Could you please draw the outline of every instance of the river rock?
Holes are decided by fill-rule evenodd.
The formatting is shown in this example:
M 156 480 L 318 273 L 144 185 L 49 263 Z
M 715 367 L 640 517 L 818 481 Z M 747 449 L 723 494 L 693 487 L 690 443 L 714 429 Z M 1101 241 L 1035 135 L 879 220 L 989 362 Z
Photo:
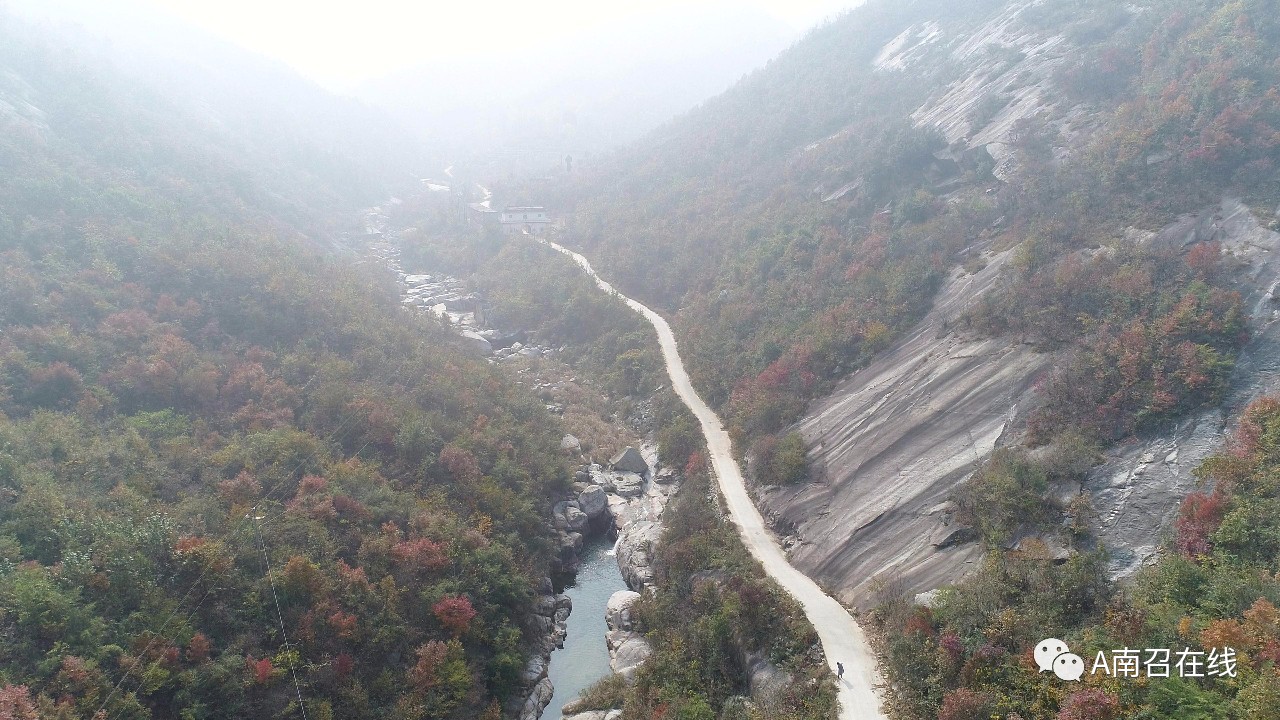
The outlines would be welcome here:
M 631 623 L 630 610 L 641 597 L 640 593 L 630 590 L 621 590 L 612 594 L 607 602 L 606 609 L 606 623 L 608 628 L 612 630 L 631 630 Z
M 616 471 L 628 472 L 643 475 L 649 472 L 649 466 L 639 451 L 633 447 L 629 446 L 615 456 L 610 462 L 610 468 Z
M 621 676 L 629 683 L 633 681 L 636 671 L 652 653 L 652 649 L 647 640 L 640 634 L 633 631 L 615 630 L 606 633 L 606 643 L 608 647 L 610 656 L 610 667 L 615 673 Z
M 590 486 L 580 493 L 577 501 L 580 509 L 590 520 L 594 520 L 602 515 L 608 506 L 608 498 L 604 489 L 598 486 Z
M 553 615 L 558 605 L 558 596 L 551 593 L 547 593 L 536 600 L 534 607 L 534 614 L 549 617 Z
M 589 711 L 570 715 L 566 715 L 562 716 L 562 720 L 606 720 L 609 711 Z
M 561 534 L 561 541 L 562 549 L 567 548 L 576 556 L 583 549 L 584 543 L 584 534 L 577 532 L 567 532 Z
M 569 507 L 565 513 L 566 524 L 568 529 L 575 532 L 580 532 L 586 529 L 590 519 L 588 515 L 577 507 Z
M 611 479 L 614 493 L 622 497 L 637 497 L 643 494 L 644 490 L 644 480 L 641 475 L 631 472 L 614 472 Z
M 534 687 L 518 714 L 518 720 L 539 720 L 544 710 L 549 703 L 554 693 L 554 688 L 549 678 L 543 677 Z

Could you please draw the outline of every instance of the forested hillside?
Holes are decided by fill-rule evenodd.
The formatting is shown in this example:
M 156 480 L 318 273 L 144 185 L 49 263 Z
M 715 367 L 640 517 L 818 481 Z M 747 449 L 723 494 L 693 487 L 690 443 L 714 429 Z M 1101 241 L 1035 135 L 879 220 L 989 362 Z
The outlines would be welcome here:
M 1024 283 L 1043 284 L 1078 250 L 1122 244 L 1125 227 L 1158 228 L 1179 213 L 1200 209 L 1227 193 L 1239 193 L 1269 221 L 1280 193 L 1272 168 L 1279 152 L 1280 106 L 1273 48 L 1280 30 L 1263 2 L 1204 3 L 1197 0 L 1164 0 L 1117 11 L 1113 3 L 956 3 L 870 3 L 823 27 L 730 90 L 618 155 L 607 168 L 589 171 L 562 186 L 552 199 L 571 213 L 569 238 L 613 271 L 621 288 L 673 310 L 702 388 L 729 411 L 740 439 L 757 439 L 783 429 L 835 379 L 856 368 L 921 317 L 949 271 L 958 264 L 980 267 L 979 251 L 1022 243 L 1010 297 L 1019 297 Z M 982 322 L 998 332 L 1026 332 L 1057 344 L 1067 340 L 1055 305 L 1039 291 L 1021 311 L 1035 327 L 1001 318 Z M 948 90 L 976 86 L 958 101 Z
M 828 579 L 877 585 L 893 707 L 905 718 L 1265 717 L 1275 698 L 1273 551 L 1267 502 L 1269 400 L 1245 413 L 1239 438 L 1198 472 L 1205 490 L 1186 501 L 1171 543 L 1160 540 L 1159 511 L 1142 542 L 1163 555 L 1133 583 L 1115 581 L 1114 549 L 1098 541 L 1103 518 L 1091 506 L 1100 485 L 1128 499 L 1144 469 L 1094 479 L 1090 472 L 1102 459 L 1204 417 L 1219 430 L 1242 409 L 1248 390 L 1274 382 L 1268 365 L 1236 363 L 1273 321 L 1275 279 L 1269 261 L 1280 202 L 1280 59 L 1280 24 L 1269 1 L 947 2 L 872 2 L 815 32 L 744 82 L 621 153 L 605 168 L 591 168 L 554 188 L 495 188 L 520 199 L 562 205 L 567 215 L 566 243 L 580 247 L 620 289 L 670 311 L 697 385 L 723 409 L 766 499 L 819 529 L 797 535 L 793 559 Z M 842 377 L 922 333 L 966 349 L 993 343 L 1036 358 L 1003 405 L 993 407 L 996 448 L 933 461 L 951 464 L 932 503 L 894 506 L 900 488 L 936 470 L 924 461 L 883 467 L 883 503 L 868 512 L 821 502 L 840 493 L 826 474 L 851 456 L 806 444 L 792 424 Z M 1229 646 L 1245 651 L 1240 678 L 1128 682 L 1091 676 L 1080 690 L 1035 674 L 1029 648 L 1054 632 L 1077 648 L 1167 647 L 1200 651 Z M 951 569 L 969 579 L 915 604 L 890 573 L 850 579 L 861 548 L 850 539 L 895 520 L 894 513 L 949 526 L 936 538 L 913 537 L 882 550 L 892 566 L 957 543 L 972 543 L 983 562 Z M 866 413 L 836 419 L 833 438 L 882 421 L 885 413 L 931 408 L 963 438 L 965 417 L 946 417 L 947 401 L 927 382 L 974 366 L 951 364 L 944 348 L 935 355 L 889 355 L 923 367 L 920 387 L 868 385 Z M 953 309 L 933 306 L 938 290 L 971 282 L 990 266 L 974 302 Z M 1254 234 L 1215 238 L 1235 197 Z M 876 452 L 890 455 L 919 439 L 891 428 Z M 1140 462 L 1190 463 L 1173 452 Z M 823 457 L 823 467 L 806 468 L 806 455 Z
M 557 451 L 560 434 L 537 400 L 518 391 L 487 363 L 459 353 L 438 323 L 404 312 L 389 281 L 359 274 L 317 253 L 302 231 L 341 225 L 341 215 L 315 216 L 317 196 L 351 208 L 358 199 L 316 177 L 285 197 L 254 179 L 269 174 L 309 177 L 305 168 L 255 166 L 197 118 L 121 77 L 49 46 L 18 21 L 0 17 L 0 449 L 0 715 L 18 718 L 209 718 L 288 717 L 318 717 L 495 717 L 525 664 L 534 592 L 551 569 L 553 535 L 546 521 L 551 497 L 568 483 Z

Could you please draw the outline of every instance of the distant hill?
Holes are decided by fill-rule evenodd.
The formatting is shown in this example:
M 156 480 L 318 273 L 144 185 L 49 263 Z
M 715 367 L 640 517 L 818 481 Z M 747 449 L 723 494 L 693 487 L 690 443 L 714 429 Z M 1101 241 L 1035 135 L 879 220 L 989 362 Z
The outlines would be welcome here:
M 87 0 L 9 0 L 14 13 L 50 30 L 54 43 L 95 66 L 105 66 L 131 81 L 139 91 L 155 93 L 158 100 L 203 128 L 245 168 L 254 172 L 253 182 L 280 202 L 288 200 L 308 204 L 297 212 L 316 218 L 335 206 L 348 209 L 372 205 L 416 187 L 417 180 L 440 169 L 442 162 L 384 111 L 327 92 L 279 62 L 251 53 L 185 24 L 138 0 L 98 3 Z

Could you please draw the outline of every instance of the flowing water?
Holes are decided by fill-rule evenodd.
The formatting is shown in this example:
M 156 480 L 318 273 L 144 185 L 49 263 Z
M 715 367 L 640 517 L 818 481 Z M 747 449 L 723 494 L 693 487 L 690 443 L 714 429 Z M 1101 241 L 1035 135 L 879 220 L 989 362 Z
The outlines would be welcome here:
M 602 538 L 591 542 L 582 552 L 580 569 L 572 586 L 564 591 L 573 601 L 572 611 L 567 621 L 567 635 L 563 648 L 552 653 L 548 673 L 554 687 L 554 694 L 543 716 L 545 720 L 559 720 L 561 706 L 577 698 L 581 691 L 610 673 L 609 657 L 604 637 L 606 632 L 605 613 L 608 599 L 615 591 L 627 589 L 617 564 L 612 541 Z

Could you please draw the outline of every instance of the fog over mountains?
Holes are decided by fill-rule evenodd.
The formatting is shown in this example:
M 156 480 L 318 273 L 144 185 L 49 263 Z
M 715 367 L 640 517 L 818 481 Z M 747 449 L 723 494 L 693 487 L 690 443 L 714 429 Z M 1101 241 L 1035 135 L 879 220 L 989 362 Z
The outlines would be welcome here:
M 457 59 L 398 72 L 359 87 L 356 95 L 387 109 L 407 128 L 452 157 L 473 157 L 491 164 L 514 161 L 516 167 L 537 171 L 567 154 L 578 157 L 632 141 L 676 115 L 721 92 L 754 68 L 764 65 L 795 38 L 795 29 L 760 8 L 724 2 L 678 9 L 601 26 L 595 34 L 529 51 Z

